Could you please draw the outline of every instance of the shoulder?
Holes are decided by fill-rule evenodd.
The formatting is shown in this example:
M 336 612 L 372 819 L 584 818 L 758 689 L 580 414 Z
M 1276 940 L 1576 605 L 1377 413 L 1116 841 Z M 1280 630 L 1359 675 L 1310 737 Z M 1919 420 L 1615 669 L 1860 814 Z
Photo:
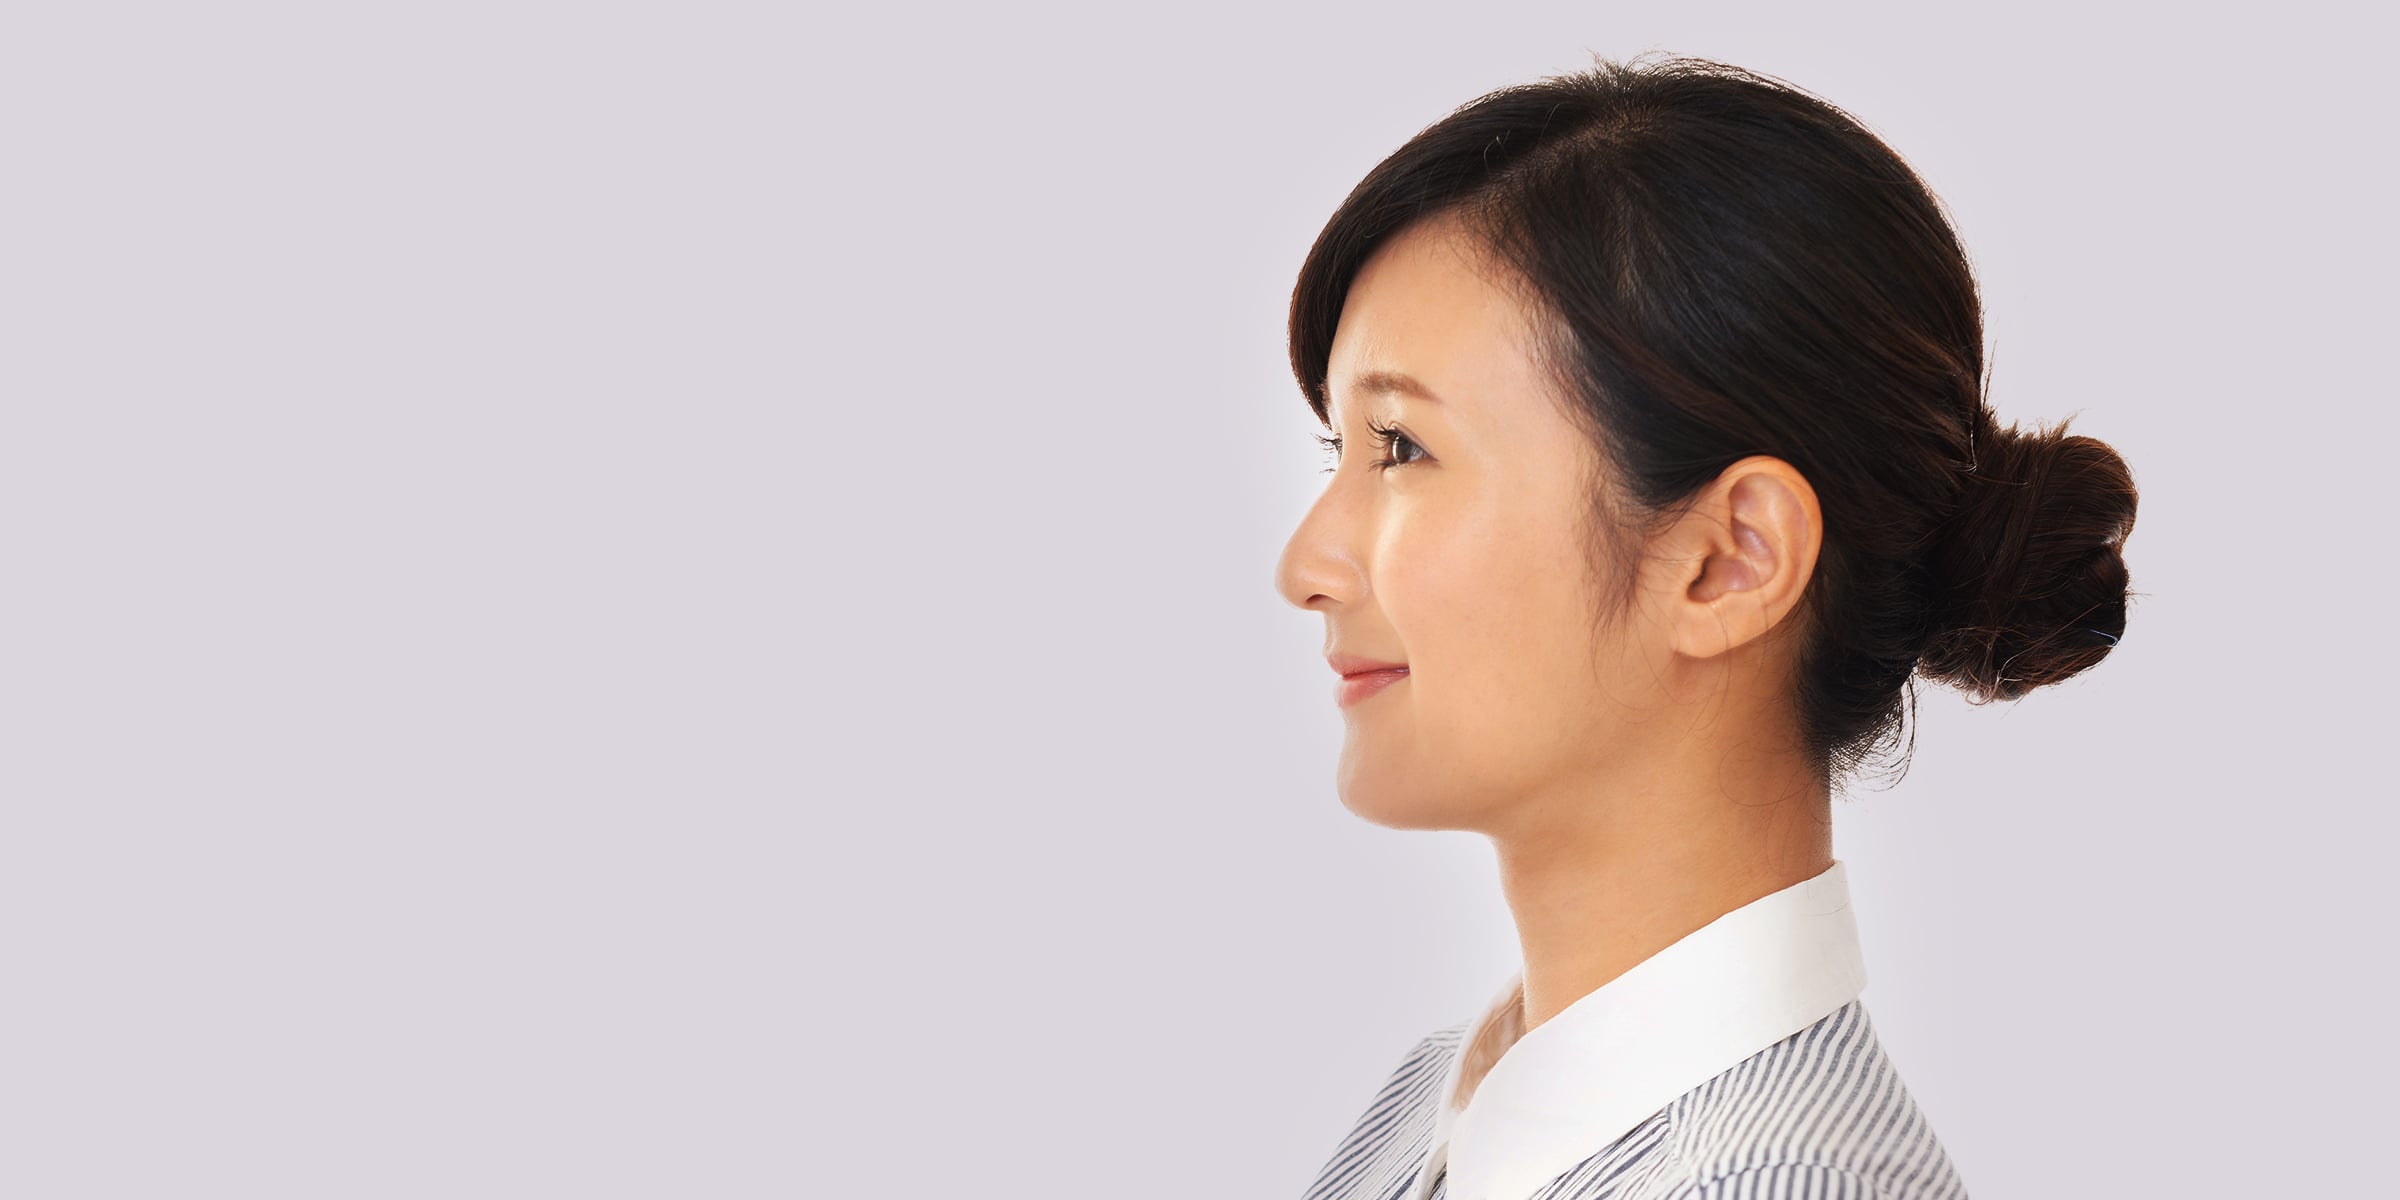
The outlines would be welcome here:
M 1964 1200 L 1965 1191 L 1945 1151 L 1881 1047 L 1862 1002 L 1854 1000 L 1806 1028 L 1767 1048 L 1676 1100 L 1665 1112 L 1668 1141 L 1684 1182 L 1676 1200 L 1732 1200 L 1754 1196 L 1805 1197 L 1827 1200 Z
M 1446 1059 L 1456 1053 L 1473 1025 L 1473 1021 L 1460 1021 L 1434 1030 L 1418 1041 L 1403 1064 L 1425 1058 Z
M 1403 1180 L 1413 1177 L 1430 1145 L 1449 1069 L 1472 1022 L 1461 1022 L 1438 1029 L 1417 1041 L 1385 1078 L 1349 1131 L 1333 1152 L 1306 1193 L 1307 1200 L 1386 1195 Z
M 1459 1022 L 1435 1030 L 1419 1040 L 1395 1066 L 1379 1089 L 1368 1115 L 1403 1108 L 1430 1114 L 1438 1109 L 1444 1098 L 1439 1092 L 1473 1022 Z
M 1381 1101 L 1404 1096 L 1424 1106 L 1438 1105 L 1443 1098 L 1434 1093 L 1444 1081 L 1450 1064 L 1458 1055 L 1473 1022 L 1459 1022 L 1433 1031 L 1417 1041 L 1391 1071 L 1378 1091 L 1376 1099 Z

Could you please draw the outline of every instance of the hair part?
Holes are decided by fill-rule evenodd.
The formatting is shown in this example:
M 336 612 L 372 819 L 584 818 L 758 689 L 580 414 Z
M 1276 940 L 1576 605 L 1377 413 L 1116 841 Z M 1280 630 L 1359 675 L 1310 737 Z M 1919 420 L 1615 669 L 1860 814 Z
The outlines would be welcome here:
M 1843 110 L 1784 81 L 1702 58 L 1616 61 L 1485 94 L 1423 130 L 1373 168 L 1336 210 L 1304 259 L 1292 297 L 1289 328 L 1292 370 L 1318 419 L 1329 423 L 1327 373 L 1334 332 L 1352 280 L 1376 250 L 1422 221 L 1455 217 L 1490 253 L 1539 317 L 1538 354 L 1597 453 L 1587 527 L 1603 625 L 1624 615 L 1647 541 L 1736 460 L 1764 453 L 1791 463 L 1817 490 L 1825 540 L 1801 605 L 1793 700 L 1804 755 L 1827 782 L 1869 766 L 1899 741 L 1918 675 L 1955 687 L 1977 703 L 2013 698 L 2093 667 L 2123 635 L 2130 592 L 2122 550 L 2138 500 L 2128 464 L 2106 443 L 2057 429 L 2001 429 L 1987 403 L 1980 299 L 1970 263 L 1939 200 L 1891 148 Z

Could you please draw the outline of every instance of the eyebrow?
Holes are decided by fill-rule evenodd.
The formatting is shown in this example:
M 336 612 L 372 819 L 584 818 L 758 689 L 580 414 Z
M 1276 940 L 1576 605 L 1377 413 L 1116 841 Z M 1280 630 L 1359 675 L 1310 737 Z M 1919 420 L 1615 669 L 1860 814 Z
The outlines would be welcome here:
M 1370 370 L 1351 377 L 1349 381 L 1349 390 L 1370 393 L 1384 393 L 1395 392 L 1413 396 L 1433 404 L 1442 404 L 1441 398 L 1415 378 L 1402 372 L 1386 370 Z

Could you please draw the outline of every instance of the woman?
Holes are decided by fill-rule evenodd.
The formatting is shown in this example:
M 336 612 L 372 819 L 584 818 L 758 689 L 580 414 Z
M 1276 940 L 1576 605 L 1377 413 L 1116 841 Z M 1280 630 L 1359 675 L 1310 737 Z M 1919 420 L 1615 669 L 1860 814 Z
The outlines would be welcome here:
M 1968 261 L 1934 196 L 1881 141 L 1833 106 L 1779 82 L 1706 60 L 1618 63 L 1489 94 L 1423 131 L 1371 171 L 1335 213 L 1302 266 L 1290 314 L 1291 360 L 1336 464 L 1277 567 L 1280 591 L 1324 618 L 1347 731 L 1337 781 L 1346 808 L 1391 828 L 1477 830 L 1493 840 L 1524 963 L 1485 1014 L 1429 1035 L 1402 1062 L 1325 1166 L 1308 1198 L 1956 1197 L 1962 1182 L 1878 1045 L 1859 996 L 1866 979 L 1828 813 L 1835 784 L 1896 745 L 1913 674 L 1958 686 L 1977 702 L 2013 698 L 2097 664 L 2124 629 L 2135 486 L 2117 453 L 2086 437 L 2000 428 L 1984 402 L 1980 305 Z

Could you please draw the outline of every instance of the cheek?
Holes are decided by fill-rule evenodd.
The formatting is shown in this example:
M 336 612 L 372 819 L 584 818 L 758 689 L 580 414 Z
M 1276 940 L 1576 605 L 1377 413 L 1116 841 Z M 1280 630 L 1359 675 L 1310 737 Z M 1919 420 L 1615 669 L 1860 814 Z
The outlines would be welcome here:
M 1586 568 L 1572 531 L 1557 521 L 1528 520 L 1522 514 L 1495 509 L 1447 516 L 1424 512 L 1381 550 L 1385 591 L 1380 604 L 1410 662 L 1420 712 L 1483 737 L 1500 727 L 1526 730 L 1588 707 L 1580 693 L 1594 687 L 1591 669 L 1590 606 Z
M 1544 794 L 1559 780 L 1585 770 L 1613 741 L 1594 670 L 1587 568 L 1574 528 L 1550 513 L 1571 511 L 1566 501 L 1532 505 L 1520 483 L 1483 505 L 1430 503 L 1396 515 L 1376 542 L 1371 591 L 1397 651 L 1411 662 L 1410 682 L 1394 704 L 1353 721 L 1341 768 L 1342 795 L 1353 813 L 1398 828 L 1484 828 L 1516 797 Z

